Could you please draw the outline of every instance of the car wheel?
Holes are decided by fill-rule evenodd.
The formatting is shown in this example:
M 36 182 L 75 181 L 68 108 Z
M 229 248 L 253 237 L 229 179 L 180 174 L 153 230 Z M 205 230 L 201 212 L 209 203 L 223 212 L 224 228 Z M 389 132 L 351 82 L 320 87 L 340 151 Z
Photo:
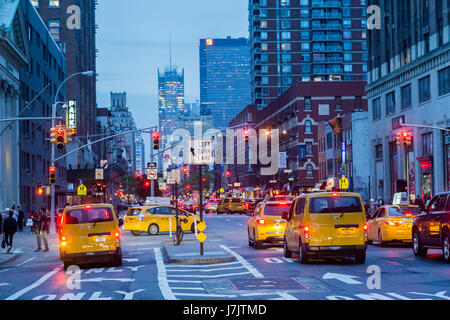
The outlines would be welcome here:
M 140 231 L 136 231 L 132 230 L 134 231 L 130 231 L 133 236 L 138 236 L 142 233 Z
M 291 258 L 292 256 L 292 252 L 288 249 L 286 239 L 284 238 L 283 248 L 284 253 L 284 257 L 287 258 Z
M 263 241 L 256 241 L 255 239 L 254 244 L 254 248 L 257 249 L 262 249 L 263 247 Z
M 300 239 L 299 244 L 299 255 L 298 259 L 301 264 L 307 264 L 309 262 L 309 258 L 306 251 L 303 247 Z
M 355 258 L 357 263 L 359 264 L 363 264 L 365 262 L 366 258 L 366 250 L 364 249 L 362 250 L 357 250 L 355 253 Z
M 413 251 L 416 257 L 417 256 L 426 256 L 428 249 L 424 247 L 423 246 L 422 242 L 420 239 L 419 233 L 417 229 L 416 228 L 413 232 Z
M 385 247 L 385 243 L 382 238 L 381 230 L 379 230 L 378 233 L 378 238 L 379 246 L 381 247 Z
M 367 244 L 372 245 L 373 243 L 373 241 L 371 240 L 367 240 Z
M 151 224 L 148 229 L 148 234 L 151 235 L 157 235 L 159 231 L 159 228 L 157 224 Z
M 444 235 L 443 244 L 443 253 L 444 261 L 448 263 L 450 263 L 450 232 L 446 232 Z

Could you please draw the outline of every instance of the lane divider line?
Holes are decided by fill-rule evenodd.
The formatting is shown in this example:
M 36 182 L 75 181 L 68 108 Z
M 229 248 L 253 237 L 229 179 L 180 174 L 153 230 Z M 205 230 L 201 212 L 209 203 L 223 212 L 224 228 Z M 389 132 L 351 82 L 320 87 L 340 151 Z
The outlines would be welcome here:
M 167 274 L 165 266 L 163 260 L 160 248 L 154 248 L 155 258 L 157 263 L 158 277 L 158 284 L 160 288 L 160 290 L 165 300 L 177 300 L 175 296 L 171 290 L 167 280 Z
M 225 270 L 231 270 L 245 268 L 244 266 L 240 266 L 238 267 L 227 267 L 223 268 L 207 269 L 176 269 L 166 270 L 169 272 L 194 272 L 192 271 L 199 272 L 209 272 Z
M 240 263 L 236 261 L 234 262 L 220 263 L 204 265 L 196 265 L 184 264 L 168 265 L 165 267 L 170 268 L 207 268 L 217 266 L 223 266 L 236 264 Z
M 224 245 L 220 245 L 220 247 L 227 251 L 231 254 L 248 269 L 250 273 L 252 273 L 255 277 L 256 278 L 264 278 L 264 276 L 254 267 L 246 260 L 241 256 L 235 252 Z
M 17 299 L 26 293 L 40 286 L 41 285 L 50 278 L 61 270 L 60 268 L 55 268 L 55 269 L 46 274 L 36 281 L 36 282 L 25 288 L 6 298 L 5 300 L 15 300 Z
M 30 261 L 35 259 L 37 257 L 35 256 L 31 258 L 15 266 L 15 267 L 19 267 L 29 262 Z

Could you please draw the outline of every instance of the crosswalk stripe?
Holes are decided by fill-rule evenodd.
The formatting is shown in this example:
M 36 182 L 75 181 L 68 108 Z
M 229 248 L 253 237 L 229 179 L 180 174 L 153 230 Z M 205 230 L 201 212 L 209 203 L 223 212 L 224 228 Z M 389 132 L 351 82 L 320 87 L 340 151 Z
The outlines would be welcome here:
M 251 272 L 244 272 L 240 273 L 231 273 L 227 274 L 211 275 L 169 275 L 167 274 L 168 277 L 176 277 L 195 278 L 216 278 L 230 276 L 241 275 L 248 274 Z
M 175 290 L 192 290 L 205 291 L 207 290 L 203 288 L 187 287 L 173 287 L 170 289 Z
M 166 270 L 169 272 L 194 272 L 192 271 L 201 272 L 211 272 L 216 271 L 227 270 L 240 269 L 245 268 L 244 266 L 241 266 L 237 267 L 220 268 L 210 269 L 205 269 L 207 270 L 201 269 L 182 269 Z
M 171 269 L 172 268 L 205 268 L 217 266 L 223 266 L 237 264 L 240 262 L 236 261 L 234 262 L 225 263 L 207 264 L 200 265 L 188 264 L 184 264 L 168 265 L 166 266 L 167 270 Z

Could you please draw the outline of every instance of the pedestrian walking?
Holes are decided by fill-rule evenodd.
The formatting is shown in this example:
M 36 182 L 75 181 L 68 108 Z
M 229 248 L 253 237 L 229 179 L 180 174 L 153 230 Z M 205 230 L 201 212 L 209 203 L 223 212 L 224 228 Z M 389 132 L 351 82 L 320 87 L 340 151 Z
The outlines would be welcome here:
M 10 209 L 6 209 L 6 212 L 7 210 L 9 216 L 5 219 L 3 226 L 4 238 L 5 243 L 8 248 L 7 252 L 9 253 L 11 251 L 13 243 L 13 239 L 14 235 L 17 231 L 17 223 L 13 216 L 14 212 Z
M 18 226 L 19 232 L 22 232 L 24 225 L 25 220 L 25 216 L 23 210 L 22 211 L 20 204 L 18 207 Z
M 13 218 L 17 221 L 15 222 L 18 222 L 18 212 L 14 204 L 12 207 L 13 214 Z
M 1 230 L 3 230 L 2 225 L 3 215 L 0 211 L 0 233 L 1 235 L 3 231 Z
M 38 226 L 37 237 L 37 243 L 38 247 L 36 251 L 36 252 L 41 251 L 41 238 L 43 241 L 45 246 L 45 250 L 42 251 L 46 252 L 50 250 L 49 249 L 47 235 L 49 231 L 49 219 L 47 216 L 47 214 L 43 208 L 40 211 Z

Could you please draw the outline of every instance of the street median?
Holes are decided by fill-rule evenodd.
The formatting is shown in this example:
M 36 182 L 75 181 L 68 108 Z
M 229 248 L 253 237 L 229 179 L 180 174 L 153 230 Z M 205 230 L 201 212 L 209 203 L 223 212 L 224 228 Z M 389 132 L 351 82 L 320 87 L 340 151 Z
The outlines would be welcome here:
M 235 258 L 219 246 L 207 241 L 204 242 L 204 255 L 200 255 L 200 243 L 196 240 L 183 240 L 177 247 L 172 240 L 167 240 L 162 242 L 162 250 L 169 263 L 180 264 L 205 264 L 226 262 L 233 261 Z

